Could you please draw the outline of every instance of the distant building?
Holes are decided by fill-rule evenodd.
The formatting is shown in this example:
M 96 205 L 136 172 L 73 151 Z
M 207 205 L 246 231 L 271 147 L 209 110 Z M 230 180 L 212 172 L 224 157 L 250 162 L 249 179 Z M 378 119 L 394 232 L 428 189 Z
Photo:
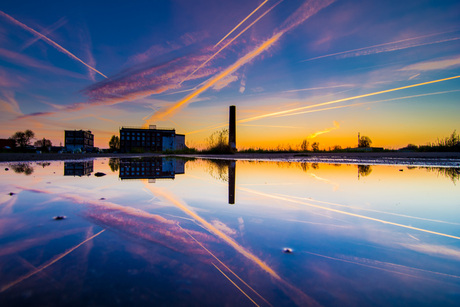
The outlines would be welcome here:
M 154 152 L 161 152 L 169 150 L 178 150 L 185 149 L 185 135 L 177 134 L 175 133 L 175 129 L 171 128 L 159 128 L 157 129 L 155 125 L 151 125 L 149 128 L 133 127 L 122 127 L 120 130 L 120 151 L 123 152 L 139 151 Z
M 77 130 L 65 130 L 65 147 L 67 151 L 73 151 L 77 150 L 86 151 L 94 151 L 94 136 L 91 131 Z
M 129 158 L 120 160 L 120 168 L 119 175 L 120 179 L 147 179 L 151 180 L 158 179 L 174 179 L 176 174 L 184 174 L 185 161 L 178 159 L 169 159 L 161 157 L 155 157 L 148 159 L 131 159 Z

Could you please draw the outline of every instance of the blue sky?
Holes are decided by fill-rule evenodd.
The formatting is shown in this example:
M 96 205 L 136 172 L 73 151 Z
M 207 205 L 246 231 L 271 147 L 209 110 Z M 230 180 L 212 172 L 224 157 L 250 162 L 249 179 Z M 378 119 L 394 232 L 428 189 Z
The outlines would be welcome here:
M 358 132 L 371 138 L 376 146 L 395 148 L 411 143 L 423 144 L 448 135 L 455 129 L 460 130 L 458 116 L 460 109 L 460 3 L 456 1 L 229 1 L 204 1 L 114 1 L 110 3 L 95 1 L 3 1 L 0 7 L 0 137 L 7 138 L 17 130 L 32 129 L 38 138 L 50 138 L 55 145 L 63 141 L 63 129 L 88 129 L 94 132 L 97 147 L 107 147 L 111 135 L 118 134 L 119 127 L 149 124 L 176 128 L 177 132 L 186 134 L 188 145 L 201 147 L 212 132 L 226 127 L 228 105 L 237 105 L 238 129 L 238 148 L 257 147 L 298 146 L 303 139 L 320 143 L 320 149 L 335 145 L 354 146 Z

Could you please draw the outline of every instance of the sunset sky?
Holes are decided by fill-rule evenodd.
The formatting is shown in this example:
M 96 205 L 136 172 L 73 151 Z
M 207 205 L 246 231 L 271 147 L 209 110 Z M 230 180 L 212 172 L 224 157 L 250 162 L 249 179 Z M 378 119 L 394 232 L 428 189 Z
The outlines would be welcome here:
M 458 0 L 448 1 L 306 0 L 244 0 L 110 1 L 17 1 L 3 0 L 0 6 L 0 138 L 7 138 L 19 130 L 32 129 L 38 138 L 47 137 L 55 145 L 64 144 L 64 129 L 85 129 L 94 132 L 96 146 L 106 148 L 111 135 L 119 135 L 119 127 L 155 124 L 160 127 L 171 127 L 185 135 L 188 146 L 202 147 L 213 132 L 227 127 L 229 105 L 237 105 L 237 148 L 297 146 L 305 139 L 320 143 L 320 149 L 336 145 L 356 147 L 358 132 L 371 138 L 375 147 L 398 148 L 410 143 L 421 145 L 460 130 L 460 4 Z

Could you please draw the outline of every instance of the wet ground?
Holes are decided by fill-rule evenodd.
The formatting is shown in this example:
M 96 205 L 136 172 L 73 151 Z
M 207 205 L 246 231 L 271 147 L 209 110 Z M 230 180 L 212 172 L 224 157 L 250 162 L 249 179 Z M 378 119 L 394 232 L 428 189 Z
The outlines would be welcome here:
M 66 161 L 10 162 L 0 165 L 0 306 L 153 306 L 189 305 L 330 306 L 456 306 L 460 300 L 460 169 L 453 163 L 415 164 L 408 162 L 390 165 L 382 160 L 363 162 L 309 160 L 299 157 L 286 161 L 264 161 L 151 158 L 104 158 Z

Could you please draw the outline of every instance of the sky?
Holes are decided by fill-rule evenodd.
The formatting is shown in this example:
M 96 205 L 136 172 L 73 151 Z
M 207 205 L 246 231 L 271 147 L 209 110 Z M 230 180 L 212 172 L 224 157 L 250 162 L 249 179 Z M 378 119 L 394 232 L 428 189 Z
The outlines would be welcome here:
M 177 133 L 185 134 L 187 146 L 203 148 L 211 134 L 228 127 L 228 107 L 235 104 L 237 112 L 237 148 L 297 148 L 303 140 L 318 142 L 321 150 L 333 146 L 356 147 L 358 133 L 370 137 L 375 147 L 398 148 L 411 144 L 422 145 L 460 130 L 460 1 L 296 0 L 250 0 L 218 1 L 214 0 L 138 1 L 69 1 L 3 1 L 0 5 L 0 138 L 8 138 L 17 131 L 34 130 L 36 139 L 47 138 L 55 145 L 64 144 L 64 130 L 91 130 L 95 136 L 95 146 L 106 149 L 111 135 L 118 135 L 121 127 L 155 125 L 159 127 L 175 128 Z

